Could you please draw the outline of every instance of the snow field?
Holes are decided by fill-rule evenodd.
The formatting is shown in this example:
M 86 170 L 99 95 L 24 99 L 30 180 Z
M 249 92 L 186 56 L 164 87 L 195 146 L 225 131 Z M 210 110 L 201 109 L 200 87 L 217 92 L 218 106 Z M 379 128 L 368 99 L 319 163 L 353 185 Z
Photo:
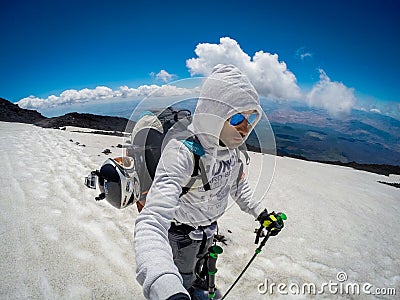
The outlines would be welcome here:
M 73 132 L 42 128 L 24 124 L 0 122 L 1 159 L 0 184 L 3 188 L 0 200 L 1 218 L 0 271 L 1 277 L 0 298 L 8 299 L 143 299 L 141 288 L 135 279 L 135 255 L 133 247 L 133 236 L 136 207 L 117 210 L 104 201 L 93 201 L 98 191 L 87 189 L 83 184 L 84 177 L 92 170 L 99 168 L 107 156 L 101 153 L 106 147 L 112 151 L 111 157 L 120 156 L 121 149 L 111 148 L 122 142 L 122 138 Z M 285 227 L 277 237 L 272 237 L 227 299 L 274 299 L 293 298 L 360 299 L 364 296 L 323 294 L 319 296 L 301 295 L 260 294 L 257 287 L 267 278 L 276 283 L 314 283 L 318 285 L 331 280 L 337 282 L 337 272 L 347 272 L 347 282 L 370 283 L 377 287 L 395 287 L 400 294 L 400 223 L 398 219 L 400 208 L 399 189 L 376 182 L 377 180 L 399 182 L 399 176 L 388 177 L 342 167 L 309 162 L 277 156 L 275 174 L 271 186 L 268 176 L 261 178 L 254 197 L 260 197 L 269 188 L 263 200 L 268 210 L 283 211 L 288 217 Z M 253 217 L 244 213 L 235 205 L 231 205 L 220 221 L 220 233 L 226 236 L 228 242 L 218 260 L 217 285 L 226 292 L 256 250 L 254 229 L 259 226 Z M 268 160 L 267 165 L 271 166 L 270 156 L 251 153 L 249 181 L 254 188 L 258 179 L 254 174 L 267 174 L 260 171 L 261 159 Z M 368 298 L 395 299 L 389 296 L 368 296 Z

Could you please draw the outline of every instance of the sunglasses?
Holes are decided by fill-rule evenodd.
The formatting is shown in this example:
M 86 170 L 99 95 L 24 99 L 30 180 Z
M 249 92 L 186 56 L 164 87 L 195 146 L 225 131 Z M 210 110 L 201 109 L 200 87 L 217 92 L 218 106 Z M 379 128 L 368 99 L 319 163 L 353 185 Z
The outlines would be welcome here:
M 232 116 L 229 121 L 230 125 L 234 126 L 238 126 L 239 125 L 246 119 L 247 119 L 248 124 L 252 124 L 257 119 L 258 113 L 254 112 L 256 113 L 248 114 L 246 114 L 238 113 Z

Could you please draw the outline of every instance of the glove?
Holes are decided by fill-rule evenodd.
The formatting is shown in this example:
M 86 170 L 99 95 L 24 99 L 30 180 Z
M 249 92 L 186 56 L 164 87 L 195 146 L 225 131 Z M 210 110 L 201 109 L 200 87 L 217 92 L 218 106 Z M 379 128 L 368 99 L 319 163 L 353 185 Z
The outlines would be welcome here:
M 177 293 L 179 294 L 175 294 L 171 296 L 168 298 L 166 299 L 169 300 L 190 300 L 190 297 L 183 293 Z
M 276 213 L 273 211 L 272 213 L 268 213 L 267 209 L 265 209 L 257 218 L 256 220 L 260 222 L 260 223 L 270 234 L 270 236 L 274 236 L 278 234 L 284 226 L 283 220 L 286 220 L 286 216 L 282 213 Z
M 261 225 L 263 225 L 264 221 L 268 220 L 269 218 L 269 214 L 267 210 L 268 209 L 264 209 L 264 211 L 258 216 L 256 220 L 260 222 Z

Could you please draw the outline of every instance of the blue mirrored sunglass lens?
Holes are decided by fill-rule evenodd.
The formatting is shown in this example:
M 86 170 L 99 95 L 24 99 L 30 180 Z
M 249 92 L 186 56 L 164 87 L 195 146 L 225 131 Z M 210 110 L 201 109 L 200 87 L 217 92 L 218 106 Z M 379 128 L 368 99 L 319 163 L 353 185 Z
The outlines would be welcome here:
M 230 124 L 233 126 L 236 126 L 242 123 L 246 118 L 246 116 L 242 114 L 238 113 L 238 114 L 233 115 L 230 120 Z M 248 124 L 252 124 L 257 118 L 257 113 L 252 113 L 254 114 L 249 115 L 248 119 L 247 117 L 248 123 Z
M 251 124 L 257 119 L 257 113 L 255 113 L 251 114 L 248 118 L 248 123 Z
M 238 125 L 244 121 L 245 117 L 244 115 L 240 114 L 236 114 L 232 116 L 230 120 L 230 124 L 234 126 Z

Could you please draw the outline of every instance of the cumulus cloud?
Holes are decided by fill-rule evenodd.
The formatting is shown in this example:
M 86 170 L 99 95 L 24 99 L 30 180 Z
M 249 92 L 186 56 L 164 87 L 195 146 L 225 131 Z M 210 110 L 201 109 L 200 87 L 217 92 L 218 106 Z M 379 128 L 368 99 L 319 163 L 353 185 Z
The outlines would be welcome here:
M 160 80 L 164 82 L 168 82 L 176 78 L 176 76 L 175 74 L 171 74 L 167 72 L 168 71 L 162 69 L 160 72 L 154 75 L 154 72 L 153 75 L 157 78 L 155 79 Z
M 278 55 L 262 51 L 258 51 L 251 57 L 241 49 L 240 45 L 234 40 L 228 37 L 220 38 L 219 44 L 201 43 L 196 46 L 195 52 L 197 57 L 186 60 L 186 64 L 192 76 L 197 75 L 209 76 L 214 66 L 220 63 L 229 64 L 234 64 L 246 74 L 261 96 L 276 100 L 288 100 L 292 99 L 306 101 L 310 106 L 324 108 L 334 117 L 339 117 L 344 114 L 348 114 L 355 107 L 356 101 L 354 89 L 346 87 L 343 83 L 331 81 L 324 71 L 320 69 L 320 79 L 308 93 L 300 91 L 295 75 L 289 70 L 284 62 L 280 62 Z M 144 85 L 134 88 L 122 86 L 115 90 L 104 86 L 99 86 L 93 89 L 67 90 L 58 95 L 52 95 L 46 98 L 39 98 L 32 95 L 17 102 L 20 107 L 31 109 L 43 110 L 59 106 L 77 103 L 83 103 L 105 99 L 112 99 L 119 100 L 130 97 L 145 97 L 151 95 L 155 97 L 166 97 L 188 95 L 193 95 L 198 92 L 198 87 L 193 89 L 183 88 L 172 85 Z M 164 83 L 173 79 L 177 76 L 169 73 L 165 70 L 161 70 L 157 73 L 149 74 Z M 296 54 L 302 59 L 313 55 L 302 47 L 297 50 Z M 399 107 L 395 107 L 398 116 Z M 380 108 L 380 113 L 384 111 Z
M 122 86 L 115 90 L 103 86 L 99 86 L 94 89 L 85 88 L 81 90 L 70 89 L 63 92 L 58 96 L 52 95 L 46 98 L 40 98 L 33 96 L 26 97 L 18 101 L 17 104 L 22 108 L 39 110 L 53 108 L 59 106 L 71 104 L 93 102 L 105 99 L 114 99 L 116 100 L 129 97 L 145 97 L 151 95 L 155 97 L 163 97 L 189 95 L 192 94 L 195 90 L 169 85 L 164 85 L 160 86 L 156 85 L 143 85 L 136 88 L 130 88 L 126 86 Z
M 267 52 L 259 51 L 251 57 L 243 51 L 238 43 L 234 40 L 228 37 L 220 38 L 220 44 L 201 43 L 197 45 L 195 51 L 197 58 L 191 58 L 186 61 L 186 65 L 190 72 L 191 76 L 198 75 L 208 76 L 211 72 L 214 66 L 220 63 L 236 65 L 243 73 L 247 75 L 250 80 L 261 96 L 267 97 L 273 99 L 296 99 L 302 96 L 298 86 L 296 78 L 294 74 L 288 70 L 285 63 L 279 61 L 277 54 L 271 54 Z
M 113 93 L 112 89 L 103 86 L 99 86 L 94 89 L 90 89 L 86 88 L 83 89 L 78 91 L 73 89 L 62 92 L 58 98 L 60 100 L 64 103 L 77 102 L 85 102 L 88 100 L 95 99 L 99 99 L 112 97 Z M 56 98 L 52 97 L 53 100 L 56 100 Z
M 333 82 L 321 68 L 320 71 L 320 80 L 311 90 L 306 96 L 306 100 L 310 106 L 323 108 L 327 110 L 331 115 L 335 117 L 339 117 L 345 114 L 349 114 L 351 110 L 356 104 L 356 98 L 354 94 L 354 89 L 346 87 L 345 85 L 339 82 Z

